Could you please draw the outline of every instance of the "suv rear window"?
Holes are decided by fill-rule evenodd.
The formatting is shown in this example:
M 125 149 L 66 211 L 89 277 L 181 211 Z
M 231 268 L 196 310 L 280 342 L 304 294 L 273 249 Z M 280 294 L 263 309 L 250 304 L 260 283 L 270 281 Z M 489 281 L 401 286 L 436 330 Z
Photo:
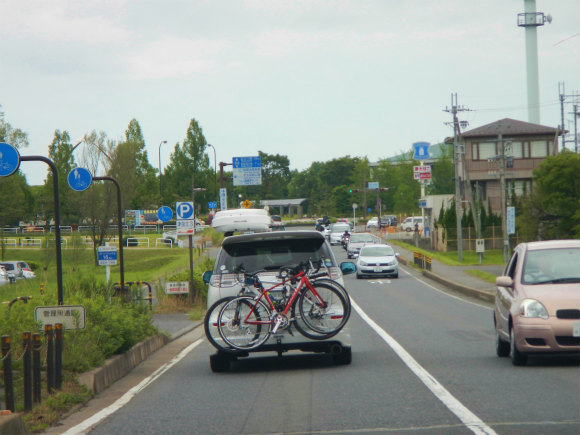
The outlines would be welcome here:
M 252 241 L 232 244 L 224 246 L 216 264 L 216 273 L 231 273 L 236 267 L 243 266 L 246 270 L 251 272 L 259 270 L 274 270 L 284 266 L 297 266 L 300 262 L 311 260 L 315 262 L 323 259 L 327 267 L 334 266 L 334 258 L 330 252 L 328 246 L 322 238 L 296 238 L 281 240 L 277 239 Z

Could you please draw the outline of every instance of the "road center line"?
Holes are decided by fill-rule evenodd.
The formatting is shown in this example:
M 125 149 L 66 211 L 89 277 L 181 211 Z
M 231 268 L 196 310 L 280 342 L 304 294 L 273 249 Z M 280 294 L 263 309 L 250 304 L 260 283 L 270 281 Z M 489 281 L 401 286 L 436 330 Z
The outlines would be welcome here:
M 454 414 L 459 418 L 462 423 L 474 433 L 480 435 L 491 435 L 496 433 L 492 428 L 487 425 L 460 402 L 410 355 L 399 343 L 375 322 L 359 307 L 351 297 L 351 305 L 368 325 L 387 343 L 405 364 L 444 405 Z
M 133 399 L 140 391 L 144 389 L 168 370 L 180 361 L 204 340 L 199 339 L 185 348 L 169 362 L 159 368 L 149 376 L 144 379 L 134 387 L 129 390 L 112 404 L 67 431 L 62 435 L 76 435 L 85 434 L 95 426 L 107 417 L 123 407 Z

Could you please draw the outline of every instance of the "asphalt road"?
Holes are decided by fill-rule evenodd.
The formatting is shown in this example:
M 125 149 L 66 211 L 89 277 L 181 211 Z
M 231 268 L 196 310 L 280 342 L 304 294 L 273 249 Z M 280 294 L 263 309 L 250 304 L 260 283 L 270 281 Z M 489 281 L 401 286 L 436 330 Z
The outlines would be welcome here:
M 577 358 L 531 358 L 528 367 L 513 367 L 509 359 L 495 357 L 491 308 L 484 303 L 465 300 L 435 287 L 406 267 L 398 279 L 357 279 L 352 276 L 345 277 L 355 308 L 348 325 L 353 347 L 353 363 L 347 366 L 334 366 L 326 355 L 292 354 L 246 358 L 234 364 L 230 373 L 211 373 L 207 357 L 214 351 L 199 328 L 168 346 L 166 360 L 172 365 L 152 381 L 130 390 L 147 376 L 147 364 L 151 372 L 163 361 L 149 361 L 100 398 L 103 419 L 92 417 L 96 426 L 90 434 L 268 434 L 272 433 L 369 434 L 469 434 L 580 434 L 580 378 Z M 80 412 L 66 428 L 77 428 L 69 433 L 86 433 L 88 410 L 84 416 Z M 198 343 L 185 356 L 172 358 L 189 343 Z M 341 247 L 335 248 L 338 260 L 346 259 Z

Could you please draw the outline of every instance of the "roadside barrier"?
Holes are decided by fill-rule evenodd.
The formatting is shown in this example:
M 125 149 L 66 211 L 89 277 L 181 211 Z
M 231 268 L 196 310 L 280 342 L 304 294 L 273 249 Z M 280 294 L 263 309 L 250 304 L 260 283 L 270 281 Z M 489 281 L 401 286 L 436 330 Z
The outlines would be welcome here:
M 15 412 L 14 382 L 13 363 L 22 360 L 22 375 L 24 410 L 31 411 L 34 403 L 41 403 L 41 393 L 42 385 L 41 366 L 46 365 L 46 376 L 47 390 L 49 394 L 62 388 L 62 366 L 63 332 L 62 324 L 51 325 L 47 324 L 44 330 L 45 334 L 44 365 L 41 361 L 43 347 L 40 333 L 24 332 L 22 336 L 22 354 L 17 357 L 13 355 L 10 336 L 4 334 L 1 338 L 2 363 L 4 378 L 4 402 L 5 406 L 0 408 Z
M 424 269 L 431 271 L 431 267 L 432 261 L 431 257 L 425 255 L 419 252 L 415 251 L 413 252 L 414 260 L 414 264 Z
M 114 296 L 121 297 L 127 302 L 132 302 L 149 301 L 149 306 L 152 311 L 153 300 L 152 299 L 152 286 L 148 282 L 140 281 L 132 281 L 128 282 L 125 282 L 121 288 L 120 282 L 113 283 L 114 289 Z M 131 287 L 134 286 L 146 286 L 148 290 L 147 297 L 142 297 L 144 292 L 137 290 L 133 290 Z

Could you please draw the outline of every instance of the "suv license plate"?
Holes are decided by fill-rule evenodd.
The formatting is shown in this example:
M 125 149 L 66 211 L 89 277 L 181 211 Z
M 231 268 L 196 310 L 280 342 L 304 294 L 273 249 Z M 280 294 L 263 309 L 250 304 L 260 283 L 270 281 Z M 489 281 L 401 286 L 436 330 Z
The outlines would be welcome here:
M 580 337 L 580 322 L 577 322 L 573 324 L 573 336 L 576 337 Z

